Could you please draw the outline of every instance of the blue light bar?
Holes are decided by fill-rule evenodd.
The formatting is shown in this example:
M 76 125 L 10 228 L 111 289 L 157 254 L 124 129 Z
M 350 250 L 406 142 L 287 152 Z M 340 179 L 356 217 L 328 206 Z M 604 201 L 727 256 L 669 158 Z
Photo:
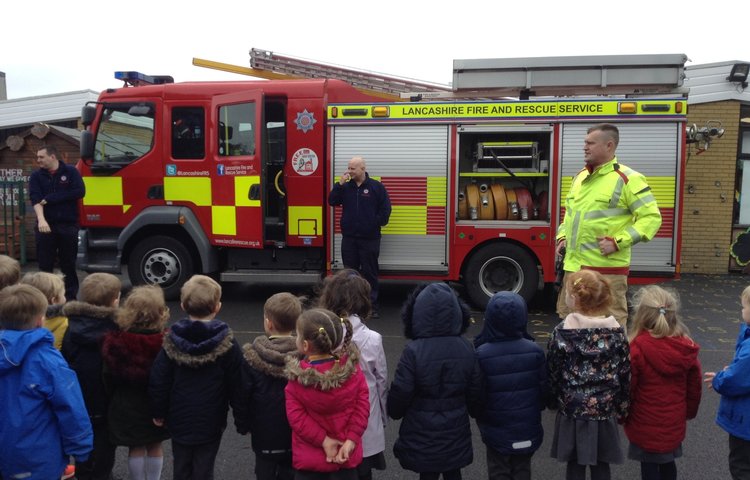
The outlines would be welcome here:
M 169 83 L 174 83 L 173 77 L 164 75 L 154 76 L 146 75 L 142 73 L 134 71 L 115 71 L 115 79 L 124 81 L 126 85 L 136 86 L 147 85 L 155 85 Z

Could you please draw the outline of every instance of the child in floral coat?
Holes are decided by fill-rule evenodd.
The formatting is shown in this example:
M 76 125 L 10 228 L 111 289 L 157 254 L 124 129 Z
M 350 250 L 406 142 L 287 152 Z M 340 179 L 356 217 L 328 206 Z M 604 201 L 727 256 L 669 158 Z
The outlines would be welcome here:
M 590 467 L 592 480 L 610 479 L 610 463 L 623 463 L 623 453 L 620 446 L 618 421 L 626 416 L 629 405 L 630 371 L 629 348 L 624 329 L 609 312 L 612 296 L 609 284 L 600 273 L 590 270 L 582 270 L 566 277 L 567 302 L 572 311 L 554 330 L 548 344 L 547 360 L 552 403 L 551 408 L 558 410 L 551 450 L 552 457 L 567 463 L 566 480 L 586 479 L 586 467 Z

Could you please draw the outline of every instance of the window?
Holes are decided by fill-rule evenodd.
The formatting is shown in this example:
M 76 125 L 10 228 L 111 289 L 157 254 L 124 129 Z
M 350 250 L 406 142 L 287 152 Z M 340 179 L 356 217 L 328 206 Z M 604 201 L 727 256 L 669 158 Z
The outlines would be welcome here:
M 742 105 L 740 112 L 738 155 L 738 170 L 736 176 L 735 197 L 734 224 L 750 225 L 750 105 Z
M 244 103 L 219 107 L 219 129 L 218 133 L 219 137 L 218 152 L 219 156 L 232 156 L 255 155 L 255 103 Z
M 202 159 L 205 155 L 205 117 L 203 107 L 174 107 L 172 110 L 172 157 L 176 159 Z
M 153 104 L 110 104 L 105 106 L 96 139 L 93 164 L 106 164 L 113 167 L 123 166 L 137 160 L 152 149 L 154 136 L 154 115 L 155 109 Z

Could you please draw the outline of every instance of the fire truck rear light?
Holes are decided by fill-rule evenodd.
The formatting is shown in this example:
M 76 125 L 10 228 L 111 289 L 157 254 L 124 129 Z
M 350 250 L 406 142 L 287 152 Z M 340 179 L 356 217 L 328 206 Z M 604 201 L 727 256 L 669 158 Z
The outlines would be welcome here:
M 338 107 L 331 107 L 331 115 L 333 118 L 337 118 L 338 116 Z
M 635 114 L 637 111 L 637 104 L 634 102 L 622 102 L 618 103 L 618 113 L 623 114 Z
M 387 106 L 374 106 L 372 110 L 372 117 L 389 117 L 389 107 Z
M 342 109 L 342 115 L 345 116 L 366 116 L 368 112 L 369 111 L 365 108 L 346 108 Z
M 670 104 L 645 104 L 640 106 L 643 112 L 670 112 Z

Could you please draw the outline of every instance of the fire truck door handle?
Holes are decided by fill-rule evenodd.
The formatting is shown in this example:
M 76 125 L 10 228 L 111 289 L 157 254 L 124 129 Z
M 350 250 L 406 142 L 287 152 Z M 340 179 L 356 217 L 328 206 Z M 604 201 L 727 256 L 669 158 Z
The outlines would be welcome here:
M 250 186 L 249 190 L 248 199 L 251 200 L 260 200 L 260 185 L 258 184 L 254 184 Z
M 148 188 L 147 194 L 147 198 L 150 199 L 160 200 L 164 199 L 164 190 L 163 185 L 153 185 Z

